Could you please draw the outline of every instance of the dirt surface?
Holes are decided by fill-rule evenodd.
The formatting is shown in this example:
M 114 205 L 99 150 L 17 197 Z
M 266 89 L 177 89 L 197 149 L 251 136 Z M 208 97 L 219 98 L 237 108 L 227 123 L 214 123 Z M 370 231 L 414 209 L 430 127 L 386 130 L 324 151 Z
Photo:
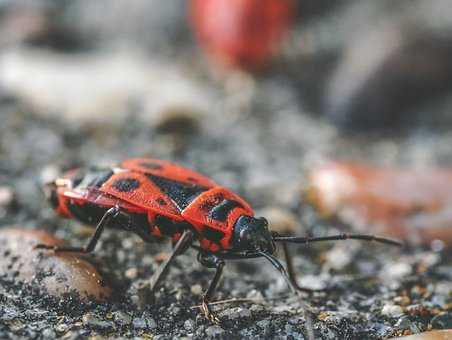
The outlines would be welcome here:
M 218 81 L 210 72 L 182 26 L 169 31 L 154 17 L 154 24 L 179 44 L 172 50 L 167 42 L 144 38 L 142 55 L 153 63 L 142 65 L 144 74 L 159 74 L 144 85 L 141 80 L 128 82 L 142 86 L 115 107 L 103 106 L 69 108 L 86 99 L 84 89 L 104 85 L 94 76 L 77 85 L 72 82 L 58 93 L 77 93 L 61 102 L 47 95 L 53 78 L 37 87 L 30 83 L 42 74 L 40 66 L 34 74 L 13 72 L 1 79 L 0 97 L 0 187 L 13 195 L 0 196 L 0 229 L 12 225 L 45 230 L 75 246 L 86 244 L 91 231 L 78 223 L 58 218 L 44 199 L 41 184 L 64 169 L 91 164 L 109 165 L 126 158 L 145 156 L 171 160 L 200 171 L 245 197 L 259 211 L 276 208 L 296 216 L 295 233 L 302 235 L 326 235 L 350 230 L 348 226 L 320 219 L 314 209 L 303 201 L 302 190 L 306 185 L 306 171 L 327 159 L 352 159 L 376 164 L 421 167 L 452 164 L 452 132 L 416 125 L 402 133 L 348 135 L 341 133 L 318 112 L 310 108 L 309 86 L 312 79 L 308 76 L 296 83 L 279 61 L 271 72 L 256 78 L 236 73 Z M 306 326 L 299 298 L 291 295 L 284 281 L 263 259 L 228 263 L 215 299 L 220 300 L 238 298 L 240 302 L 221 303 L 215 306 L 223 322 L 221 326 L 213 325 L 202 317 L 197 307 L 213 273 L 201 267 L 193 250 L 179 257 L 154 302 L 142 304 L 146 292 L 139 288 L 149 280 L 164 255 L 170 252 L 170 244 L 147 244 L 131 233 L 106 230 L 94 254 L 87 256 L 114 289 L 114 299 L 103 303 L 81 302 L 75 294 L 61 299 L 38 293 L 32 285 L 25 286 L 0 274 L 0 339 L 53 338 L 77 339 L 89 336 L 163 339 L 216 337 L 221 339 L 249 338 L 306 339 Z M 316 337 L 324 339 L 383 339 L 398 335 L 416 333 L 432 328 L 452 328 L 451 298 L 452 284 L 451 255 L 440 249 L 421 248 L 395 249 L 383 245 L 348 242 L 293 247 L 300 284 L 312 288 L 329 288 L 328 291 L 302 296 L 312 308 L 313 326 Z M 49 53 L 48 58 L 61 58 L 62 52 L 52 47 L 20 42 L 3 50 L 2 56 L 8 55 L 9 72 L 15 64 L 21 70 L 33 67 L 35 53 Z M 81 29 L 76 53 L 64 51 L 63 56 L 77 65 L 81 56 L 115 55 L 116 47 L 95 46 L 87 51 L 83 42 L 96 43 Z M 105 22 L 103 27 L 90 26 L 103 40 L 111 39 Z M 135 65 L 136 46 L 120 50 Z M 56 63 L 50 62 L 50 74 L 63 74 Z M 442 110 L 444 105 L 433 102 L 428 110 Z M 181 15 L 179 8 L 171 18 L 175 23 Z M 180 95 L 186 88 L 195 89 L 185 97 Z M 113 78 L 122 76 L 119 70 L 108 74 Z M 86 3 L 77 10 L 93 11 Z M 101 98 L 118 98 L 113 91 Z M 300 61 L 296 68 L 313 66 Z M 315 32 L 313 21 L 306 28 Z M 122 35 L 137 35 L 120 29 Z

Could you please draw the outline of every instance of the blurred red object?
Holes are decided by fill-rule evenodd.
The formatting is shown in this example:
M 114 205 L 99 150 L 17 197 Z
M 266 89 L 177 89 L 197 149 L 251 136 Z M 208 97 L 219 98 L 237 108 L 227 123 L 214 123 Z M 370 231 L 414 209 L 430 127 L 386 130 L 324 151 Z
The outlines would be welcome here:
M 220 63 L 248 70 L 253 70 L 261 68 L 269 61 L 285 34 L 291 26 L 296 3 L 292 0 L 192 0 L 190 8 L 192 24 L 199 43 L 206 53 Z
M 448 248 L 452 247 L 452 169 L 439 168 L 420 171 L 410 169 L 376 168 L 365 164 L 342 162 L 332 162 L 311 172 L 310 177 L 309 199 L 319 210 L 322 214 L 328 216 L 334 215 L 362 232 L 390 235 L 410 241 L 415 244 L 420 243 L 428 245 L 435 240 L 441 240 Z

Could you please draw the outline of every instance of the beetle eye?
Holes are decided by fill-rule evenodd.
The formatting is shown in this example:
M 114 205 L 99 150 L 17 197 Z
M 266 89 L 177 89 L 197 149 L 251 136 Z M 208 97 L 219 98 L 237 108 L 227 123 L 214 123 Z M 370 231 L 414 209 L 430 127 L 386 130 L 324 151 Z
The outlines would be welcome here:
M 267 218 L 261 217 L 257 219 L 261 222 L 260 223 L 265 227 L 268 227 L 268 221 L 265 219 Z
M 250 233 L 245 230 L 243 230 L 240 235 L 242 240 L 248 242 L 252 239 L 251 233 Z
M 253 234 L 251 233 L 246 233 L 246 238 L 249 242 L 250 241 L 253 239 Z
M 240 235 L 241 241 L 242 246 L 247 247 L 251 247 L 254 245 L 254 241 L 256 237 L 255 233 L 251 230 L 243 230 Z

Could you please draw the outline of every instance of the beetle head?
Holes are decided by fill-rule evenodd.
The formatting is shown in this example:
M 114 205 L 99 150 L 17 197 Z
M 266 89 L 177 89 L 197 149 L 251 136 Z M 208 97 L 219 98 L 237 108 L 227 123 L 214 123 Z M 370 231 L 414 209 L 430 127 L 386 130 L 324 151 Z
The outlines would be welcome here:
M 46 198 L 54 209 L 57 209 L 59 205 L 59 202 L 57 190 L 58 189 L 56 183 L 55 185 L 55 181 L 51 181 L 44 184 L 43 191 L 45 195 Z
M 266 219 L 262 217 L 258 218 L 244 215 L 238 218 L 234 226 L 233 246 L 234 250 L 241 251 L 260 251 L 271 254 L 275 251 L 275 246 L 270 232 L 268 228 L 268 223 Z

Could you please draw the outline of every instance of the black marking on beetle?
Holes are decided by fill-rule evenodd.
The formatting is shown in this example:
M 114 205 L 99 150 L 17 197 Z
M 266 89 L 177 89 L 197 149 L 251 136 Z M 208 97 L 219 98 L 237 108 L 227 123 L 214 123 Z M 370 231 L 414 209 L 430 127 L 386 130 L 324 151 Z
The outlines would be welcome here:
M 84 189 L 87 188 L 99 188 L 113 175 L 113 171 L 109 168 L 100 168 L 92 167 L 84 171 L 79 171 L 72 179 L 72 186 Z
M 207 188 L 197 185 L 184 183 L 149 174 L 145 175 L 156 184 L 160 189 L 163 192 L 176 204 L 180 211 L 184 209 L 197 197 L 203 192 L 207 191 Z
M 70 179 L 72 183 L 71 183 L 74 188 L 80 185 L 84 179 L 85 177 L 84 171 L 80 169 L 81 170 L 77 170 L 74 174 L 73 173 Z
M 160 205 L 165 206 L 167 205 L 166 201 L 162 198 L 160 197 L 156 199 L 156 202 Z
M 88 183 L 87 187 L 94 187 L 99 188 L 113 175 L 113 171 L 110 169 L 106 170 L 101 170 L 95 173 L 91 181 Z
M 209 217 L 215 220 L 223 222 L 226 221 L 227 218 L 229 214 L 234 208 L 238 207 L 243 208 L 243 205 L 237 201 L 233 200 L 228 200 L 226 199 L 212 209 L 209 214 Z
M 225 236 L 224 232 L 221 231 L 210 227 L 205 225 L 203 230 L 202 231 L 202 235 L 207 239 L 217 244 L 220 244 L 220 242 L 223 238 Z
M 154 221 L 155 225 L 159 228 L 162 234 L 171 237 L 176 234 L 178 233 L 182 233 L 184 230 L 185 225 L 183 224 L 189 224 L 186 222 L 176 222 L 171 219 L 168 217 L 161 215 L 156 215 Z
M 224 195 L 221 193 L 217 193 L 211 198 L 210 198 L 201 204 L 199 208 L 206 212 L 207 212 L 211 211 L 214 207 L 224 200 Z
M 96 205 L 91 203 L 79 204 L 73 201 L 69 201 L 67 204 L 67 208 L 76 219 L 83 223 L 91 225 L 96 225 L 101 219 L 105 213 L 108 209 L 108 208 Z
M 139 165 L 144 168 L 152 170 L 159 170 L 163 169 L 163 166 L 160 164 L 153 162 L 140 162 Z
M 146 213 L 130 213 L 121 211 L 115 218 L 111 219 L 107 227 L 109 228 L 125 230 L 134 232 L 138 235 L 145 241 L 153 241 L 152 236 L 150 233 L 150 227 Z M 107 211 L 111 207 L 104 207 L 91 203 L 86 203 L 81 205 L 74 202 L 69 202 L 67 206 L 69 210 L 75 218 L 81 222 L 92 226 L 97 225 Z
M 140 182 L 136 179 L 132 178 L 123 178 L 116 180 L 113 184 L 113 186 L 117 191 L 122 192 L 131 192 L 136 189 L 140 186 Z
M 208 212 L 215 206 L 215 202 L 212 200 L 206 200 L 200 204 L 200 209 L 206 212 Z
M 118 215 L 119 219 L 116 223 L 118 227 L 124 229 L 124 225 L 127 224 L 128 228 L 142 238 L 145 242 L 152 242 L 156 240 L 150 233 L 154 226 L 149 223 L 147 213 L 129 213 L 125 212 L 127 213 L 122 213 Z

